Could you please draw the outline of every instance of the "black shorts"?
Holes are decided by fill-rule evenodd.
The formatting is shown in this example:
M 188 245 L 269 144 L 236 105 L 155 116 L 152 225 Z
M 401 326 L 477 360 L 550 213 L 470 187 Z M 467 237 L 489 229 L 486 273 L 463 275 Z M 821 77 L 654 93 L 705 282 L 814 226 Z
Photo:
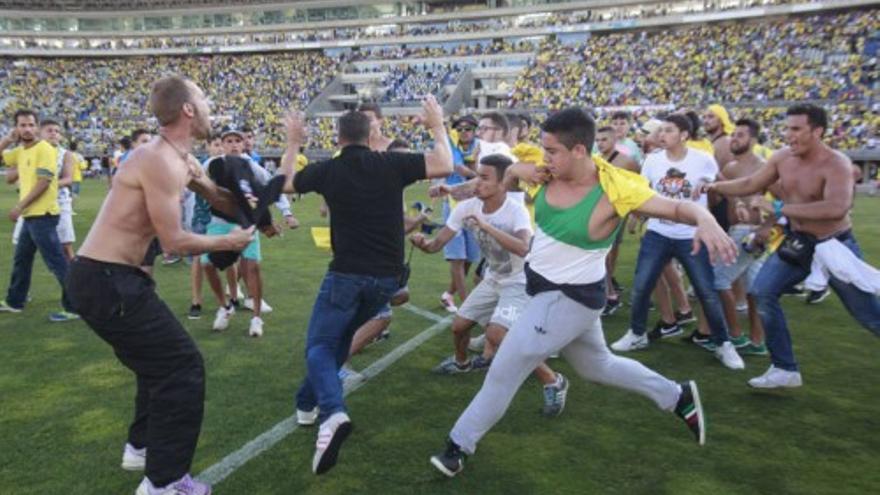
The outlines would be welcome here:
M 154 264 L 156 257 L 160 256 L 163 252 L 158 238 L 157 237 L 152 240 L 147 249 L 147 251 L 140 265 L 140 266 L 145 267 L 147 266 L 152 267 Z

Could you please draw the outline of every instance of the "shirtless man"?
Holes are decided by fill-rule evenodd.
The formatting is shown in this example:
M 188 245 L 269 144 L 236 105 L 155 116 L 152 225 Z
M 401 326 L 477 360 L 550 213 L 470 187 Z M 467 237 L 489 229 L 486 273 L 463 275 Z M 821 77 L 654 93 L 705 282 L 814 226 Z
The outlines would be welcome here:
M 153 280 L 138 267 L 150 241 L 157 236 L 166 250 L 179 254 L 224 250 L 242 250 L 253 239 L 253 229 L 235 229 L 227 235 L 211 237 L 185 232 L 181 225 L 181 196 L 186 186 L 195 191 L 216 207 L 232 212 L 235 204 L 231 194 L 214 186 L 189 152 L 197 139 L 205 139 L 209 132 L 209 107 L 203 92 L 192 82 L 177 76 L 168 76 L 154 83 L 150 98 L 151 108 L 160 125 L 159 136 L 136 150 L 114 178 L 114 183 L 91 229 L 70 268 L 65 288 L 72 305 L 90 327 L 113 348 L 120 361 L 137 375 L 135 415 L 124 450 L 122 467 L 127 470 L 145 470 L 145 475 L 135 495 L 178 494 L 210 495 L 210 486 L 194 480 L 188 475 L 201 427 L 205 389 L 203 361 L 196 345 L 168 307 L 156 295 Z
M 785 243 L 765 263 L 749 291 L 757 302 L 772 363 L 766 373 L 749 381 L 749 385 L 758 388 L 800 387 L 802 379 L 792 348 L 791 338 L 779 299 L 785 289 L 805 279 L 810 272 L 812 252 L 809 248 L 810 240 L 836 238 L 857 256 L 861 257 L 860 249 L 851 231 L 852 221 L 849 213 L 853 203 L 853 177 L 850 160 L 844 155 L 830 148 L 822 140 L 828 126 L 827 113 L 820 107 L 809 104 L 799 104 L 788 108 L 785 135 L 787 147 L 773 154 L 767 164 L 754 174 L 743 178 L 706 185 L 703 189 L 729 196 L 743 196 L 759 193 L 779 181 L 779 199 L 774 205 L 774 215 L 788 217 L 790 231 L 786 234 L 799 242 L 791 243 L 791 250 L 785 249 Z M 848 311 L 866 328 L 880 336 L 880 298 L 832 277 L 830 283 Z M 798 246 L 807 246 L 806 255 L 797 256 Z
M 728 196 L 727 220 L 731 226 L 728 232 L 736 243 L 739 253 L 736 262 L 732 265 L 714 265 L 714 287 L 719 293 L 727 322 L 730 328 L 731 340 L 739 354 L 766 355 L 767 351 L 763 343 L 763 330 L 757 309 L 757 304 L 752 296 L 747 297 L 750 326 L 750 339 L 742 335 L 742 331 L 738 322 L 733 283 L 743 277 L 746 290 L 750 287 L 763 265 L 763 248 L 759 242 L 749 242 L 749 238 L 760 229 L 769 230 L 773 225 L 762 226 L 761 211 L 751 207 L 760 196 Z M 746 177 L 759 171 L 766 163 L 752 151 L 760 134 L 760 126 L 756 121 L 749 119 L 741 119 L 736 122 L 730 141 L 730 151 L 734 159 L 722 169 L 721 176 L 729 180 Z

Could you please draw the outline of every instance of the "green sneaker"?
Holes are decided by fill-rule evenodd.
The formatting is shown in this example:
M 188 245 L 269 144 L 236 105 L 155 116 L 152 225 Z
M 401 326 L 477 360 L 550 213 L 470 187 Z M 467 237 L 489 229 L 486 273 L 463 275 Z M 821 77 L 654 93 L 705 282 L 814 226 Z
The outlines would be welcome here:
M 768 356 L 769 352 L 764 344 L 755 344 L 750 341 L 749 340 L 748 344 L 742 347 L 737 347 L 737 352 L 742 355 Z
M 730 337 L 730 341 L 734 346 L 734 347 L 738 349 L 747 346 L 751 342 L 749 338 L 743 335 L 738 336 L 740 337 Z
M 77 320 L 80 318 L 77 314 L 62 310 L 58 312 L 49 314 L 49 318 L 50 322 L 65 322 Z
M 1 300 L 3 301 L 0 301 L 0 313 L 20 313 L 22 312 L 22 308 L 17 308 L 10 306 L 5 300 Z

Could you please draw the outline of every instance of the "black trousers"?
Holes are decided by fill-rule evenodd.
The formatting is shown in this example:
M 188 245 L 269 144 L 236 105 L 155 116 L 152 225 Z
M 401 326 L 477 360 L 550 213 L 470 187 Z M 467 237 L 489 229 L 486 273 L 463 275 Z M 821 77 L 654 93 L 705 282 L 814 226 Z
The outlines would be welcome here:
M 205 391 L 205 375 L 202 357 L 194 342 L 166 305 L 156 294 L 153 280 L 136 267 L 95 261 L 78 256 L 71 264 L 66 283 L 66 291 L 73 308 L 96 333 L 111 346 L 121 362 L 135 373 L 137 384 L 134 419 L 129 429 L 128 442 L 137 448 L 147 448 L 146 475 L 155 486 L 164 486 L 180 478 L 190 470 L 202 423 Z

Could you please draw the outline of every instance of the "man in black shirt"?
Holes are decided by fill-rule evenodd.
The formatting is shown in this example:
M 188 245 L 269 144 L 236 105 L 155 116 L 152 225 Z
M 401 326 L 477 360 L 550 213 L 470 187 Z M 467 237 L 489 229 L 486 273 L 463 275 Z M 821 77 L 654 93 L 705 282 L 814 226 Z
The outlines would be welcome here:
M 370 121 L 362 112 L 349 112 L 340 117 L 338 123 L 340 154 L 329 160 L 312 164 L 295 174 L 294 160 L 306 138 L 305 126 L 300 115 L 291 114 L 286 118 L 287 151 L 279 173 L 287 176 L 286 193 L 316 192 L 323 196 L 329 208 L 333 257 L 318 294 L 309 324 L 306 347 L 307 375 L 297 395 L 297 415 L 299 424 L 313 424 L 317 418 L 321 420 L 312 471 L 320 475 L 334 466 L 340 446 L 352 428 L 343 400 L 343 389 L 336 373 L 347 358 L 352 338 L 356 330 L 386 304 L 397 290 L 404 263 L 403 188 L 419 180 L 443 177 L 453 172 L 452 156 L 443 122 L 442 108 L 431 95 L 423 103 L 422 123 L 430 130 L 435 142 L 434 150 L 426 154 L 371 151 L 368 145 Z

